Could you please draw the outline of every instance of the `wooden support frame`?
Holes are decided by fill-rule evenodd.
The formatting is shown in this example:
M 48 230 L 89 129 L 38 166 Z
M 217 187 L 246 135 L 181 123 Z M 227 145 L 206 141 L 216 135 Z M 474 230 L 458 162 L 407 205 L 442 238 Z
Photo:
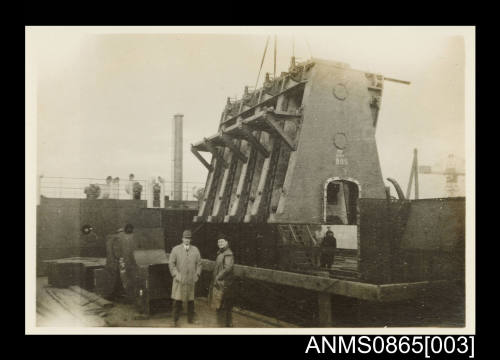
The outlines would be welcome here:
M 415 199 L 419 199 L 419 192 L 418 171 L 418 150 L 414 148 L 414 154 L 413 159 L 410 176 L 407 188 L 406 195 L 406 199 L 410 199 L 410 197 L 412 186 L 413 180 L 415 180 L 415 184 L 414 188 L 415 194 Z
M 280 152 L 280 143 L 276 137 L 270 136 L 271 157 L 265 158 L 260 177 L 257 189 L 257 195 L 251 209 L 250 213 L 245 216 L 244 222 L 255 222 L 260 220 L 264 221 L 265 206 L 268 206 L 268 196 L 272 191 L 272 182 Z
M 298 118 L 301 116 L 299 115 L 280 112 L 276 116 L 273 111 L 266 111 L 259 112 L 252 116 L 239 122 L 239 124 L 244 125 L 248 127 L 257 129 L 271 133 L 278 136 L 292 151 L 296 151 L 296 146 L 295 141 L 292 140 L 279 125 L 277 119 L 278 117 L 287 118 Z
M 252 121 L 258 120 L 264 117 L 266 113 L 267 110 L 260 110 L 260 109 L 255 111 L 254 115 L 248 116 L 250 117 L 244 118 L 238 117 L 237 123 L 248 124 L 254 122 Z
M 250 152 L 249 150 L 249 162 L 243 164 L 237 186 L 236 197 L 229 213 L 224 219 L 225 224 L 226 223 L 240 222 L 245 214 L 247 207 L 250 194 L 249 186 L 251 186 L 258 155 L 257 148 L 252 146 L 249 142 Z M 251 132 L 250 134 L 260 145 L 260 132 L 256 132 L 255 137 Z
M 332 312 L 332 295 L 328 293 L 324 293 L 318 292 L 318 299 L 319 321 L 319 325 L 322 327 L 330 327 L 333 321 Z
M 305 84 L 308 80 L 304 80 L 299 82 L 295 82 L 290 78 L 286 85 L 288 87 L 281 92 L 273 96 L 263 99 L 263 93 L 264 93 L 263 89 L 260 90 L 258 102 L 256 105 L 234 116 L 227 118 L 222 124 L 236 120 L 236 118 L 244 114 L 260 107 L 262 107 L 278 98 L 281 95 L 296 88 Z
M 228 163 L 224 160 L 223 155 L 218 151 L 214 145 L 212 145 L 210 141 L 206 138 L 204 138 L 204 143 L 207 149 L 217 158 L 224 168 L 226 168 L 228 167 Z
M 283 117 L 287 119 L 294 118 L 300 118 L 302 115 L 295 113 L 290 112 L 282 111 L 275 110 L 273 113 L 273 116 L 278 117 Z
M 232 143 L 232 138 L 243 138 L 249 142 L 260 153 L 266 158 L 270 156 L 270 151 L 258 140 L 252 135 L 252 131 L 257 130 L 266 132 L 275 135 L 287 145 L 291 151 L 295 151 L 297 147 L 296 142 L 290 138 L 279 124 L 279 121 L 296 119 L 302 116 L 298 114 L 269 110 L 259 111 L 259 108 L 256 108 L 256 114 L 244 119 L 238 116 L 237 123 L 222 130 L 217 134 L 193 146 L 197 150 L 205 150 L 213 152 L 214 144 L 211 143 L 216 141 L 229 148 L 240 160 L 244 162 L 248 161 L 247 157 Z M 281 95 L 280 99 L 284 98 Z
M 257 103 L 258 105 L 261 101 L 262 96 L 263 92 L 263 89 L 260 89 L 257 101 Z
M 220 136 L 221 139 L 228 148 L 232 151 L 233 155 L 237 157 L 240 160 L 245 163 L 249 160 L 248 159 L 233 142 L 230 136 L 226 133 L 222 132 Z
M 280 89 L 280 93 L 284 91 L 283 90 L 285 89 L 286 84 L 288 80 L 288 75 L 287 75 L 283 77 L 282 82 Z
M 234 153 L 230 152 L 229 155 L 229 166 L 224 169 L 222 176 L 222 180 L 219 192 L 214 199 L 214 203 L 211 215 L 207 216 L 207 222 L 211 223 L 215 223 L 221 221 L 224 215 L 225 210 L 225 204 L 228 193 L 232 187 L 234 178 L 234 173 L 236 169 L 237 164 L 237 160 Z
M 444 280 L 389 284 L 379 285 L 346 280 L 290 272 L 235 264 L 234 269 L 234 275 L 239 278 L 245 278 L 275 284 L 290 286 L 316 292 L 318 304 L 320 326 L 325 327 L 331 326 L 333 320 L 332 303 L 335 298 L 331 295 L 339 295 L 361 300 L 387 303 L 415 298 L 427 293 L 432 293 L 438 290 L 445 290 L 454 287 L 457 280 Z M 150 300 L 167 297 L 169 293 L 160 294 L 153 292 L 147 281 L 150 280 L 149 265 L 140 265 L 137 270 L 136 289 L 141 290 L 135 300 L 135 306 L 146 316 L 150 314 Z M 154 265 L 159 264 L 168 264 L 171 255 L 162 251 L 156 258 L 152 260 Z M 202 270 L 212 272 L 215 266 L 215 261 L 202 258 Z M 85 258 L 55 260 L 60 261 L 66 260 L 85 263 Z M 105 258 L 95 258 L 104 266 L 106 262 Z
M 211 166 L 213 170 L 210 170 L 208 175 L 205 187 L 204 196 L 198 211 L 198 215 L 193 218 L 193 222 L 197 223 L 203 221 L 208 214 L 213 204 L 216 194 L 217 185 L 220 177 L 220 173 L 224 167 L 218 161 L 224 161 L 223 156 L 216 156 L 218 152 L 215 148 L 216 154 L 213 155 Z
M 270 152 L 258 139 L 253 136 L 252 131 L 248 126 L 242 123 L 239 123 L 238 126 L 239 130 L 244 134 L 245 138 L 250 144 L 253 147 L 261 154 L 266 158 L 270 156 Z
M 277 113 L 281 113 L 282 111 L 280 110 L 284 107 L 283 106 L 284 101 L 288 99 L 286 94 L 283 94 L 279 96 L 277 100 L 276 105 L 274 112 Z
M 340 279 L 284 271 L 236 264 L 234 266 L 234 276 L 241 278 L 245 278 L 262 281 L 270 283 L 289 286 L 318 292 L 319 294 L 338 295 L 345 296 L 362 300 L 385 302 L 400 301 L 414 298 L 422 294 L 430 292 L 438 289 L 446 289 L 454 286 L 458 280 L 442 280 L 387 284 L 380 285 Z M 206 259 L 202 259 L 202 267 L 203 271 L 213 271 L 215 265 L 215 261 Z M 322 299 L 326 303 L 328 299 Z
M 266 123 L 272 130 L 275 134 L 279 136 L 288 147 L 293 151 L 295 151 L 297 147 L 296 146 L 295 142 L 291 140 L 287 134 L 284 131 L 278 124 L 274 118 L 270 113 L 267 113 L 264 118 L 264 119 Z
M 201 155 L 195 148 L 191 143 L 191 151 L 200 162 L 204 165 L 207 170 L 212 171 L 213 169 L 212 165 L 205 160 Z

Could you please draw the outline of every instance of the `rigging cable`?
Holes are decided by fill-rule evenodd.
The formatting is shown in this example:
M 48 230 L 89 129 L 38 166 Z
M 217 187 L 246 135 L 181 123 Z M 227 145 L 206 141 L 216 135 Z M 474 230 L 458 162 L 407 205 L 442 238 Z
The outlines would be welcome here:
M 266 43 L 262 59 L 258 74 L 254 89 L 256 90 L 257 89 L 257 85 L 260 75 L 263 64 L 265 57 L 268 46 L 269 40 L 269 35 L 266 40 Z
M 273 79 L 277 78 L 276 77 L 276 65 L 277 49 L 277 35 L 275 35 L 274 40 L 274 66 Z

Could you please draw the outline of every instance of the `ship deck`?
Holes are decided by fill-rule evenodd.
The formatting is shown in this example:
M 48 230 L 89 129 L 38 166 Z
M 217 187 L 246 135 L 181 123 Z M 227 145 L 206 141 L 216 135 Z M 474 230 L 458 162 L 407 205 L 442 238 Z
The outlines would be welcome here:
M 119 300 L 111 302 L 103 307 L 72 290 L 67 288 L 57 288 L 49 285 L 47 277 L 38 277 L 37 282 L 36 320 L 37 326 L 48 327 L 138 327 L 161 328 L 174 328 L 171 311 L 164 308 L 147 317 L 139 313 L 134 305 Z M 233 311 L 233 326 L 237 328 L 262 328 L 297 327 L 293 324 L 287 323 L 273 318 L 235 307 Z M 176 328 L 211 328 L 218 327 L 214 311 L 210 309 L 206 298 L 200 297 L 195 300 L 195 323 L 188 324 L 184 308 Z

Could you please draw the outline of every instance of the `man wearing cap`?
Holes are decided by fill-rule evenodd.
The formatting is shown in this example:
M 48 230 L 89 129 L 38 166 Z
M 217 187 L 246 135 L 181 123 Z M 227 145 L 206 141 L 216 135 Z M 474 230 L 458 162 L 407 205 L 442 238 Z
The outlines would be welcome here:
M 232 284 L 234 279 L 233 271 L 234 259 L 233 253 L 229 247 L 228 241 L 224 235 L 220 235 L 217 244 L 219 249 L 217 255 L 214 268 L 211 289 L 210 287 L 209 297 L 211 304 L 214 300 L 214 293 L 218 292 L 222 294 L 220 302 L 215 304 L 216 313 L 218 325 L 222 327 L 232 327 L 232 310 L 234 299 L 233 288 Z
M 327 230 L 324 238 L 321 244 L 321 267 L 325 267 L 329 270 L 334 262 L 334 260 L 337 244 L 337 242 L 333 232 L 329 226 L 327 226 Z
M 202 269 L 200 252 L 196 247 L 190 244 L 192 235 L 190 230 L 184 230 L 182 237 L 182 243 L 174 247 L 170 253 L 169 264 L 170 271 L 173 278 L 172 287 L 173 312 L 174 323 L 176 327 L 182 308 L 182 302 L 187 301 L 188 323 L 194 323 L 194 301 L 195 283 L 199 280 Z

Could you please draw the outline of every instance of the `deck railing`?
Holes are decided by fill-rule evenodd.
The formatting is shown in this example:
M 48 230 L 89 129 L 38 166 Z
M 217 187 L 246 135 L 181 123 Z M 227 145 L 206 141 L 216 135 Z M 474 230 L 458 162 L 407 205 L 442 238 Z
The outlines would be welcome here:
M 39 195 L 52 198 L 78 198 L 83 199 L 88 197 L 84 190 L 92 184 L 96 185 L 100 188 L 98 199 L 103 199 L 107 198 L 114 199 L 133 199 L 133 192 L 128 179 L 121 179 L 108 185 L 105 178 L 83 178 L 61 177 L 50 177 L 40 176 L 38 184 L 38 191 Z M 200 189 L 204 187 L 204 183 L 200 182 L 183 182 L 182 200 L 187 201 L 197 200 L 197 196 Z M 138 179 L 132 181 L 139 183 L 142 187 L 140 199 L 145 200 L 152 196 L 153 188 L 153 184 L 151 180 Z M 157 182 L 163 189 L 163 195 L 168 196 L 171 201 L 174 197 L 174 189 L 173 182 L 169 181 Z

